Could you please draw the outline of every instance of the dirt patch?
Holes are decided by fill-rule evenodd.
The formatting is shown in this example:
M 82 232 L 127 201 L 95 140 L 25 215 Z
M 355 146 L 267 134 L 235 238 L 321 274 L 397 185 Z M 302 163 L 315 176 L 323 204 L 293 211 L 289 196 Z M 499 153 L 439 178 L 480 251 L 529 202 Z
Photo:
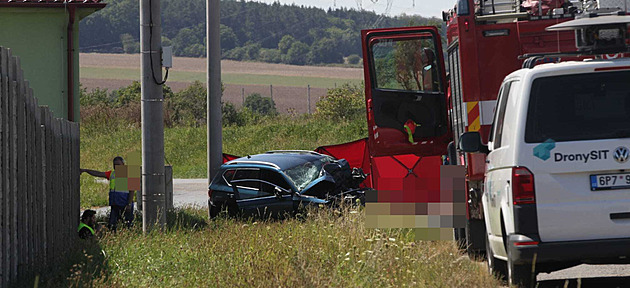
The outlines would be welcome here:
M 316 77 L 350 79 L 362 79 L 363 75 L 363 70 L 359 68 L 327 67 L 311 66 L 303 66 L 254 62 L 243 62 L 227 60 L 221 62 L 222 73 L 268 75 L 291 76 Z M 140 65 L 140 54 L 111 54 L 89 53 L 80 53 L 80 67 L 87 67 L 133 68 L 139 69 Z M 185 71 L 206 72 L 206 58 L 173 57 L 173 71 Z
M 308 109 L 307 87 L 295 87 L 273 86 L 273 97 L 278 112 L 284 114 L 294 111 L 299 114 L 307 113 Z M 266 85 L 235 85 L 227 84 L 222 99 L 224 101 L 234 103 L 237 107 L 241 107 L 243 102 L 243 93 L 246 96 L 252 93 L 258 93 L 265 97 L 270 97 L 270 88 Z M 94 79 L 90 79 L 82 78 L 80 81 L 84 88 L 85 86 L 88 92 L 96 88 L 106 89 L 110 91 L 116 90 L 131 84 L 132 80 Z M 322 97 L 326 95 L 327 89 L 323 88 L 310 88 L 311 102 L 311 112 L 315 112 L 315 103 Z M 172 82 L 170 81 L 166 83 L 171 87 L 174 92 L 178 92 L 189 86 L 190 82 Z

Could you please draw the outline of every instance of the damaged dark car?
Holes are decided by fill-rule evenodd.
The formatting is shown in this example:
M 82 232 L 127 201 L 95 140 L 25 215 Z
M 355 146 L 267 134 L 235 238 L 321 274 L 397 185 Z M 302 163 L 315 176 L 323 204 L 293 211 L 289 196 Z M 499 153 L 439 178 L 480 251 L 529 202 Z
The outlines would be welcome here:
M 239 215 L 247 217 L 280 217 L 296 215 L 302 209 L 310 205 L 334 205 L 344 201 L 355 203 L 364 201 L 364 190 L 360 186 L 366 177 L 362 170 L 357 168 L 352 169 L 346 160 L 342 159 L 338 160 L 330 156 L 310 151 L 272 151 L 265 153 L 239 158 L 223 164 L 209 186 L 208 192 L 209 218 L 215 217 L 222 211 L 226 211 L 231 215 Z

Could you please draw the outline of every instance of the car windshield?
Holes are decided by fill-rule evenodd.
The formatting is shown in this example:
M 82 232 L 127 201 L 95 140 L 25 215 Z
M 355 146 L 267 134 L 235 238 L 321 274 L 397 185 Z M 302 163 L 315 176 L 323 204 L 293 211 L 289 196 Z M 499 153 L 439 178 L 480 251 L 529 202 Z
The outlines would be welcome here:
M 283 171 L 294 183 L 299 192 L 300 191 L 307 187 L 310 183 L 319 178 L 322 174 L 323 166 L 331 160 L 327 157 L 324 157 L 317 159 L 286 169 Z

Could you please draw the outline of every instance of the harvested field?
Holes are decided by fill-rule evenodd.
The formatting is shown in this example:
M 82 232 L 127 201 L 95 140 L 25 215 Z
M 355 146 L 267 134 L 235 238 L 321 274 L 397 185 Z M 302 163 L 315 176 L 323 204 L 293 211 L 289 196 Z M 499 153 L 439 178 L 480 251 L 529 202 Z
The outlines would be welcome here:
M 311 111 L 315 112 L 315 103 L 326 94 L 327 89 L 346 82 L 358 83 L 362 80 L 363 72 L 360 68 L 305 66 L 222 60 L 222 79 L 225 85 L 223 100 L 233 103 L 240 107 L 243 101 L 243 88 L 245 97 L 252 93 L 259 93 L 267 98 L 270 94 L 270 88 L 269 84 L 273 84 L 273 97 L 276 104 L 277 111 L 284 114 L 290 110 L 296 113 L 306 113 L 308 108 L 307 95 L 307 85 L 311 85 Z M 111 91 L 130 85 L 134 79 L 140 80 L 140 59 L 139 54 L 112 54 L 80 53 L 81 83 L 89 91 L 97 87 Z M 180 91 L 188 86 L 194 80 L 205 81 L 206 62 L 204 58 L 173 57 L 174 68 L 170 71 L 171 76 L 167 84 L 176 92 Z
M 283 114 L 287 114 L 290 108 L 294 109 L 295 113 L 301 114 L 307 112 L 307 87 L 295 87 L 273 86 L 273 97 L 276 104 L 277 111 Z M 228 102 L 232 103 L 239 107 L 242 105 L 243 88 L 245 96 L 253 93 L 259 93 L 268 98 L 270 94 L 270 87 L 266 85 L 240 85 L 226 84 L 222 100 Z M 88 92 L 96 88 L 106 89 L 112 91 L 131 84 L 133 80 L 101 79 L 87 79 L 81 78 L 81 84 L 86 87 Z M 319 98 L 326 95 L 327 88 L 311 88 L 311 111 L 315 113 L 315 104 Z M 166 83 L 176 92 L 183 90 L 191 84 L 188 82 L 172 82 L 170 81 Z
M 315 77 L 350 79 L 355 79 L 359 80 L 363 78 L 363 70 L 359 68 L 329 67 L 311 66 L 303 66 L 254 62 L 243 62 L 227 60 L 221 62 L 223 74 L 248 74 L 290 76 Z M 139 54 L 110 54 L 88 53 L 80 53 L 80 67 L 87 67 L 129 68 L 140 68 L 140 59 Z M 206 72 L 206 62 L 205 58 L 174 57 L 172 71 L 181 71 Z

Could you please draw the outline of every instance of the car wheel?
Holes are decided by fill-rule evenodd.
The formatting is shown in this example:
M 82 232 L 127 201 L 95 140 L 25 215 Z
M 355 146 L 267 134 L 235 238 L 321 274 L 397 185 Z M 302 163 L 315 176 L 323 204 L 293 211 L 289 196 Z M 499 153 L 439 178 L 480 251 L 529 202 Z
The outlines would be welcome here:
M 510 286 L 523 287 L 532 287 L 532 285 L 535 281 L 536 273 L 532 273 L 532 264 L 516 264 L 513 262 L 513 258 L 511 254 L 508 249 L 508 259 L 507 263 L 508 273 L 508 282 Z
M 488 237 L 486 237 L 486 252 L 487 266 L 489 274 L 496 276 L 500 280 L 505 281 L 507 277 L 507 264 L 503 261 L 494 257 L 494 254 L 491 248 L 490 243 Z
M 220 211 L 220 207 L 217 207 L 211 204 L 209 204 L 208 214 L 209 218 L 209 219 L 213 219 L 213 218 L 217 217 Z

